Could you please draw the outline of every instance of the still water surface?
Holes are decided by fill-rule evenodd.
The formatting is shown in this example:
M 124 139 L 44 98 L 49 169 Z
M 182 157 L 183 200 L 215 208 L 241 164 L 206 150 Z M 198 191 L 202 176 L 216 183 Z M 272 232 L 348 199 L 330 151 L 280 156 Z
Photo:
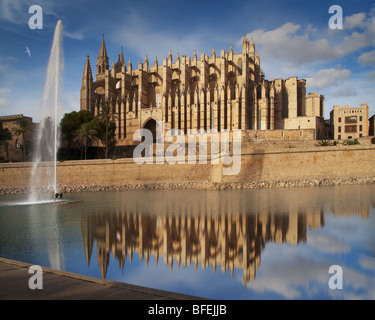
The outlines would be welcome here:
M 375 299 L 375 185 L 295 189 L 217 191 L 175 190 L 80 193 L 65 195 L 70 199 L 80 201 L 71 204 L 9 205 L 26 199 L 21 196 L 0 196 L 0 256 L 25 262 L 91 276 L 213 299 Z M 330 265 L 340 265 L 343 271 L 343 290 L 331 290 L 328 285 Z

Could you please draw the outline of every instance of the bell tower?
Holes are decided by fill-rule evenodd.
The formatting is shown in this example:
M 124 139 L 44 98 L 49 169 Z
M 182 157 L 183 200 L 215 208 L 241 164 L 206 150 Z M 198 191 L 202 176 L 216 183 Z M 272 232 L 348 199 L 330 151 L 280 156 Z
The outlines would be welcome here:
M 93 104 L 92 100 L 93 92 L 93 80 L 91 68 L 89 59 L 89 55 L 87 55 L 86 61 L 83 74 L 82 83 L 80 94 L 81 106 L 81 110 L 84 110 L 93 111 Z
M 104 34 L 103 37 L 102 41 L 99 55 L 97 59 L 97 77 L 98 79 L 98 75 L 102 75 L 106 73 L 104 72 L 109 69 L 109 59 L 107 53 L 104 38 Z

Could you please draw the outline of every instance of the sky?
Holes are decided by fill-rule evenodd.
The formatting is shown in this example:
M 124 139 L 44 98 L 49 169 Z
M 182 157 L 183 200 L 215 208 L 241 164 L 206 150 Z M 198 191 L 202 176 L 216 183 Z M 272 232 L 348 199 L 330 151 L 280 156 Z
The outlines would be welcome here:
M 213 47 L 218 54 L 223 49 L 228 51 L 231 43 L 235 54 L 242 52 L 242 39 L 244 34 L 253 39 L 260 56 L 261 66 L 267 80 L 294 77 L 307 80 L 307 93 L 314 92 L 325 95 L 325 119 L 329 119 L 329 113 L 334 105 L 355 107 L 365 103 L 369 105 L 371 117 L 375 112 L 375 4 L 373 0 L 349 1 L 317 0 L 308 2 L 297 0 L 274 1 L 268 0 L 198 1 L 160 0 L 148 1 L 140 0 L 136 1 L 120 0 L 104 1 L 82 0 L 78 1 L 16 0 L 0 0 L 0 116 L 18 114 L 32 117 L 35 123 L 40 120 L 40 112 L 48 61 L 57 20 L 61 20 L 64 28 L 63 39 L 64 60 L 62 100 L 65 112 L 78 111 L 80 103 L 80 87 L 87 53 L 95 78 L 96 62 L 103 34 L 105 39 L 110 65 L 117 60 L 122 47 L 126 63 L 130 57 L 133 65 L 147 56 L 151 64 L 157 56 L 160 65 L 171 49 L 174 62 L 178 53 L 192 58 L 195 48 L 199 57 L 201 52 L 210 55 Z M 39 5 L 43 11 L 42 29 L 30 29 L 29 20 L 35 13 L 28 13 L 31 5 Z M 331 5 L 340 5 L 343 13 L 342 29 L 330 29 L 329 22 L 336 12 L 328 13 Z M 31 55 L 26 52 L 27 46 Z

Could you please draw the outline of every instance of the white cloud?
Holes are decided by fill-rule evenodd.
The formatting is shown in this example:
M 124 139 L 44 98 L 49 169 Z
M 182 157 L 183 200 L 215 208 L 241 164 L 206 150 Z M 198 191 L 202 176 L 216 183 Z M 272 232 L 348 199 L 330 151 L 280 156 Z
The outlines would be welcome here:
M 353 96 L 357 95 L 357 90 L 354 88 L 341 88 L 333 93 L 333 97 L 346 97 Z
M 253 38 L 256 46 L 260 45 L 263 54 L 277 58 L 291 60 L 297 63 L 311 62 L 323 59 L 325 60 L 334 58 L 336 56 L 334 51 L 329 45 L 327 40 L 325 39 L 310 40 L 308 33 L 302 34 L 298 34 L 298 32 L 301 28 L 301 26 L 293 23 L 288 22 L 279 28 L 269 31 L 264 31 L 263 29 L 259 29 L 246 35 L 249 38 Z
M 247 38 L 253 38 L 256 45 L 260 47 L 260 53 L 262 58 L 263 54 L 267 59 L 272 58 L 291 62 L 298 65 L 302 64 L 318 62 L 325 62 L 333 60 L 361 50 L 375 44 L 375 9 L 368 14 L 362 13 L 354 14 L 345 18 L 344 29 L 339 32 L 329 30 L 317 30 L 308 25 L 304 30 L 300 25 L 290 22 L 286 23 L 280 27 L 272 30 L 267 31 L 259 29 L 247 34 Z M 243 43 L 241 38 L 237 43 Z
M 364 269 L 366 269 L 375 272 L 375 258 L 367 256 L 362 256 L 361 258 L 360 256 L 359 262 L 358 260 L 360 266 Z
M 308 244 L 306 248 L 280 246 L 275 244 L 267 244 L 267 248 L 262 252 L 262 264 L 254 282 L 248 289 L 260 293 L 271 292 L 277 294 L 286 299 L 303 299 L 307 298 L 314 299 L 318 298 L 327 294 L 333 299 L 375 299 L 375 278 L 368 271 L 374 271 L 374 259 L 367 257 L 362 257 L 359 261 L 360 267 L 367 270 L 365 273 L 361 268 L 355 268 L 343 262 L 342 257 L 352 252 L 349 247 L 342 243 L 340 245 L 340 239 L 336 238 L 333 245 L 329 243 L 330 239 L 334 239 L 336 237 L 328 235 L 317 243 L 314 238 L 315 243 L 311 242 L 312 232 L 308 238 Z M 330 266 L 338 263 L 343 269 L 343 278 L 344 286 L 343 290 L 330 290 L 328 286 L 328 281 L 329 277 L 328 270 Z M 242 281 L 242 278 L 238 277 L 238 281 Z M 336 260 L 340 257 L 339 261 Z
M 344 80 L 350 77 L 351 73 L 351 71 L 347 69 L 339 69 L 331 68 L 329 69 L 322 69 L 311 75 L 311 77 L 306 79 L 309 87 L 317 89 L 324 89 L 330 87 L 335 86 L 339 84 Z
M 7 93 L 10 91 L 9 88 L 0 88 L 0 95 Z
M 344 28 L 350 28 L 348 29 L 359 28 L 364 28 L 366 25 L 365 21 L 366 19 L 366 14 L 364 13 L 358 13 L 350 16 L 346 16 L 344 20 Z
M 339 253 L 345 253 L 350 252 L 351 249 L 349 245 L 344 243 L 334 235 L 326 234 L 322 233 L 324 232 L 317 232 L 309 234 L 308 241 L 309 245 L 313 247 L 318 249 L 321 252 L 338 254 Z
M 11 105 L 9 101 L 8 101 L 4 98 L 0 98 L 0 109 L 8 107 Z
M 10 106 L 12 104 L 3 97 L 0 97 L 0 109 L 6 108 Z M 8 93 L 9 91 L 10 93 L 10 89 L 8 88 L 0 88 L 0 96 Z
M 24 8 L 28 8 L 24 1 L 14 0 L 2 0 L 1 3 L 0 18 L 5 21 L 17 24 L 21 24 L 26 21 L 25 20 L 27 17 L 28 10 Z
M 69 32 L 65 30 L 64 31 L 64 37 L 65 37 L 77 40 L 83 40 L 84 38 L 84 36 L 82 32 L 78 31 L 73 32 Z
M 23 25 L 27 24 L 32 14 L 29 14 L 29 7 L 36 4 L 42 7 L 43 14 L 53 15 L 56 16 L 55 9 L 56 4 L 52 1 L 46 0 L 40 0 L 36 3 L 31 0 L 1 0 L 0 5 L 0 20 L 10 23 L 18 25 Z
M 364 53 L 358 58 L 358 62 L 363 65 L 375 65 L 375 50 L 365 53 Z

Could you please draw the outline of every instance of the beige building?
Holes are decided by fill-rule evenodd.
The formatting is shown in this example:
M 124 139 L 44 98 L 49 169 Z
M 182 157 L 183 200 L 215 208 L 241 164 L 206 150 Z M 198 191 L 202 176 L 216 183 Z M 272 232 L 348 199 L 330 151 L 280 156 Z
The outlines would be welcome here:
M 375 115 L 373 115 L 369 120 L 369 136 L 375 136 Z
M 160 63 L 156 57 L 152 66 L 149 62 L 147 56 L 143 62 L 139 60 L 138 65 L 134 67 L 130 59 L 126 66 L 123 53 L 119 53 L 118 61 L 110 66 L 104 39 L 103 39 L 97 60 L 95 81 L 92 73 L 89 56 L 87 57 L 82 79 L 80 108 L 98 114 L 101 105 L 108 103 L 113 106 L 117 115 L 115 119 L 117 127 L 116 135 L 117 145 L 132 145 L 134 132 L 141 128 L 147 128 L 154 132 L 157 121 L 164 121 L 164 129 L 180 129 L 185 135 L 191 129 L 240 130 L 316 129 L 315 139 L 323 133 L 324 97 L 317 94 L 309 94 L 306 98 L 306 80 L 300 80 L 296 77 L 285 79 L 266 80 L 260 66 L 260 59 L 252 39 L 249 41 L 244 35 L 242 52 L 235 54 L 231 45 L 229 51 L 221 50 L 219 56 L 213 48 L 210 56 L 203 53 L 198 57 L 195 51 L 192 59 L 178 53 L 174 59 L 171 53 Z
M 6 160 L 15 161 L 23 161 L 23 149 L 22 147 L 25 142 L 27 145 L 31 143 L 32 136 L 32 132 L 35 125 L 30 117 L 27 117 L 21 114 L 17 114 L 19 115 L 0 116 L 0 121 L 4 129 L 7 128 L 12 135 L 12 140 L 9 141 L 7 151 L 2 148 L 0 150 L 0 157 Z M 22 118 L 26 119 L 31 131 L 27 132 L 23 138 L 22 135 L 14 135 L 13 129 L 17 128 L 17 123 L 16 125 L 17 120 Z M 30 155 L 28 152 L 31 148 L 26 148 L 26 160 L 28 160 Z
M 333 131 L 333 139 L 338 140 L 355 139 L 367 136 L 369 135 L 369 109 L 368 104 L 364 103 L 359 107 L 353 107 L 345 106 L 341 108 L 336 104 L 330 114 L 331 127 Z

